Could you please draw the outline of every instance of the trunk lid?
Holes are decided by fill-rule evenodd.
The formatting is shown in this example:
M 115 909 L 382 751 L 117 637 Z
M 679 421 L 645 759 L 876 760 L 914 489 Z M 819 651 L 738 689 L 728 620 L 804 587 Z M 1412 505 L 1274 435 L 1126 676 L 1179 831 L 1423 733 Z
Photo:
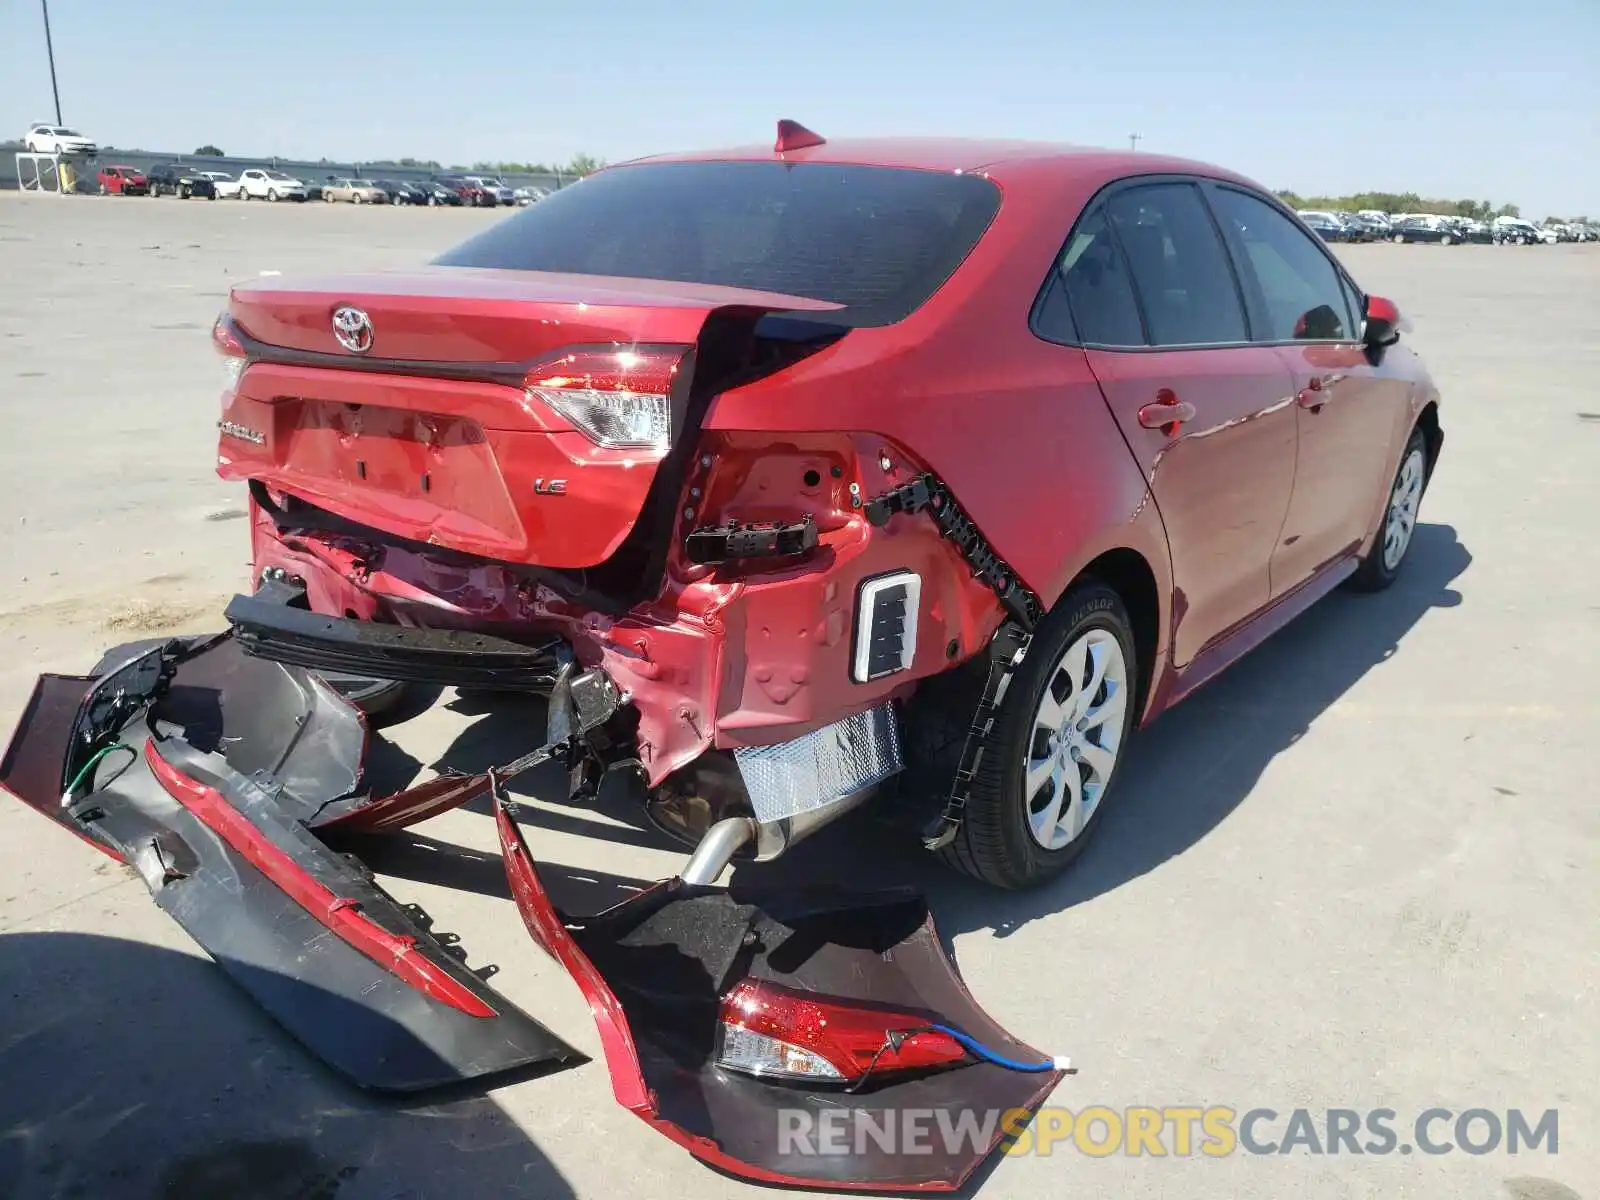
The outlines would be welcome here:
M 712 315 L 831 310 L 839 306 L 805 298 L 712 285 L 521 271 L 449 267 L 304 281 L 268 277 L 235 287 L 218 345 L 247 364 L 223 400 L 218 472 L 226 479 L 253 479 L 345 518 L 397 536 L 498 560 L 559 568 L 589 567 L 604 561 L 633 529 L 669 448 L 693 433 L 689 397 L 696 346 Z

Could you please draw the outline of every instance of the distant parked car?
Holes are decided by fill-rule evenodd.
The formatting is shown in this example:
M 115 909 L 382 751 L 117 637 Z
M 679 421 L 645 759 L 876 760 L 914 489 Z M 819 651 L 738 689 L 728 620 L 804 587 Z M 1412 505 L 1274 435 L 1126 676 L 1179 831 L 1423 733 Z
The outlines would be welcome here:
M 1570 239 L 1564 226 L 1557 224 L 1548 224 L 1539 228 L 1539 239 L 1545 244 L 1556 244 Z
M 462 195 L 452 187 L 438 180 L 427 180 L 416 183 L 415 187 L 422 192 L 425 198 L 423 202 L 430 206 L 461 206 L 464 202 Z
M 1318 210 L 1309 210 L 1298 213 L 1303 222 L 1325 242 L 1333 243 L 1350 241 L 1349 236 L 1343 223 L 1331 213 Z
M 1348 241 L 1362 243 L 1373 240 L 1373 235 L 1367 224 L 1353 212 L 1337 211 L 1332 214 L 1343 227 Z
M 48 154 L 95 156 L 99 149 L 94 141 L 69 128 L 44 124 L 36 124 L 30 127 L 23 140 L 28 152 Z
M 126 165 L 107 165 L 98 172 L 98 190 L 101 195 L 148 195 L 151 191 L 145 174 L 134 167 Z
M 211 170 L 204 170 L 196 173 L 212 183 L 217 198 L 232 199 L 240 198 L 240 183 L 230 172 Z
M 1453 226 L 1436 217 L 1422 216 L 1411 216 L 1396 222 L 1392 227 L 1390 239 L 1397 244 L 1416 243 L 1430 243 L 1448 246 L 1461 241 L 1461 236 Z
M 1495 220 L 1494 227 L 1494 234 L 1497 244 L 1532 245 L 1540 243 L 1539 230 L 1530 222 L 1518 218 L 1502 217 Z
M 455 175 L 440 176 L 439 182 L 454 191 L 462 203 L 471 206 L 493 207 L 498 203 L 497 198 L 485 188 L 476 177 Z
M 1493 240 L 1493 230 L 1487 223 L 1474 220 L 1465 222 L 1462 226 L 1463 238 L 1465 242 L 1475 244 L 1490 244 Z
M 546 189 L 535 186 L 524 186 L 514 190 L 514 199 L 516 204 L 520 206 L 530 205 L 544 198 L 549 194 Z
M 239 197 L 244 200 L 263 198 L 274 202 L 285 199 L 304 202 L 308 196 L 307 186 L 299 179 L 277 170 L 252 168 L 241 172 L 239 178 Z
M 1378 217 L 1364 213 L 1356 214 L 1355 220 L 1359 222 L 1365 232 L 1367 241 L 1377 241 L 1388 240 L 1391 230 L 1391 224 L 1386 216 Z
M 515 191 L 494 176 L 467 176 L 466 178 L 474 183 L 492 198 L 492 203 L 499 205 L 515 205 Z
M 201 172 L 178 164 L 162 163 L 152 167 L 147 174 L 151 196 L 170 194 L 182 199 L 201 197 L 214 200 L 217 195 L 215 184 Z
M 329 201 L 346 201 L 356 204 L 372 203 L 384 204 L 389 202 L 389 194 L 373 181 L 357 178 L 341 177 L 324 184 L 322 188 L 322 199 Z
M 427 203 L 427 195 L 421 186 L 408 181 L 380 180 L 374 181 L 375 185 L 383 190 L 389 202 L 398 205 L 418 205 Z

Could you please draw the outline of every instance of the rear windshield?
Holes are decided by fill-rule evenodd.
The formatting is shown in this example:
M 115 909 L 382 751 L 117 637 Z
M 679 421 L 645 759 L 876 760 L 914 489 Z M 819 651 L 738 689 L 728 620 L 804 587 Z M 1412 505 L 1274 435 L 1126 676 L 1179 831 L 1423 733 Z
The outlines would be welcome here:
M 840 303 L 846 308 L 827 319 L 854 326 L 886 325 L 901 320 L 927 300 L 961 263 L 993 218 L 1001 198 L 997 187 L 982 177 L 920 170 L 849 165 L 764 162 L 646 163 L 608 169 L 551 195 L 439 257 L 437 265 L 530 270 L 667 280 L 748 288 Z

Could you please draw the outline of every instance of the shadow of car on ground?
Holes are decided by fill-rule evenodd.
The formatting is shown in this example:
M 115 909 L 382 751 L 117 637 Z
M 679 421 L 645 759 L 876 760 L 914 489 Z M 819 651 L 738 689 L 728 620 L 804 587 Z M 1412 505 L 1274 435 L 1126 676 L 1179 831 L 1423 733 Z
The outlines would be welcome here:
M 0 1192 L 10 1200 L 117 1197 L 138 1200 L 334 1200 L 341 1197 L 520 1196 L 557 1200 L 575 1195 L 559 1172 L 495 1101 L 478 1093 L 390 1099 L 360 1090 L 327 1072 L 257 1009 L 208 960 L 129 940 L 72 933 L 20 932 L 0 936 Z

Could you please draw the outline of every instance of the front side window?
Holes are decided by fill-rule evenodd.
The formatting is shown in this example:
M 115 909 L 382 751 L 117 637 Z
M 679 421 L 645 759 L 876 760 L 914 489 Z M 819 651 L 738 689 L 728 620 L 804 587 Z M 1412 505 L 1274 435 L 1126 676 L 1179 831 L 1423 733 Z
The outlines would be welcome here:
M 600 171 L 493 226 L 435 260 L 437 265 L 541 271 L 725 285 L 835 302 L 845 307 L 827 320 L 854 326 L 886 325 L 902 320 L 926 301 L 959 267 L 993 219 L 1001 201 L 997 186 L 980 176 L 861 165 L 738 161 L 645 163 Z
M 1245 316 L 1225 250 L 1195 185 L 1186 183 L 1140 185 L 1113 194 L 1106 206 L 1116 237 L 1124 253 L 1144 315 L 1151 345 L 1174 346 L 1239 343 L 1248 340 Z
M 1213 194 L 1218 215 L 1243 250 L 1242 268 L 1253 279 L 1258 300 L 1264 310 L 1257 334 L 1259 341 L 1346 340 L 1354 337 L 1354 324 L 1338 270 L 1312 239 L 1285 216 L 1263 200 L 1233 189 L 1218 187 Z

